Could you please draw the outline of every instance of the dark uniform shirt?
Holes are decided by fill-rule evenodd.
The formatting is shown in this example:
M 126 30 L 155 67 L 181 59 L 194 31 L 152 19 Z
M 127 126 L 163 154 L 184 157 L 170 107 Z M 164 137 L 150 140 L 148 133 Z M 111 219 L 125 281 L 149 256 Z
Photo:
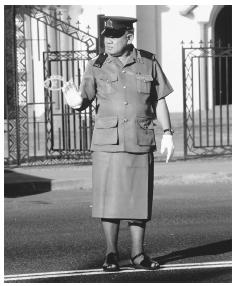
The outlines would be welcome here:
M 96 58 L 88 62 L 80 88 L 84 102 L 81 109 L 83 109 L 96 98 L 97 102 L 97 110 L 91 148 L 92 151 L 118 152 L 126 152 L 139 153 L 148 152 L 156 148 L 153 121 L 156 116 L 154 111 L 158 100 L 170 94 L 173 90 L 169 82 L 155 57 L 150 53 L 133 48 L 128 57 L 125 65 L 116 57 L 108 56 L 100 67 L 95 64 Z

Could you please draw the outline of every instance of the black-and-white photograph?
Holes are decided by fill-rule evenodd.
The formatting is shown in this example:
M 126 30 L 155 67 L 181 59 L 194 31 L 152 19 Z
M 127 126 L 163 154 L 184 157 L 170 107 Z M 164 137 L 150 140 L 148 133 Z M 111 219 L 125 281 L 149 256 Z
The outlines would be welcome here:
M 4 18 L 4 283 L 232 283 L 232 5 L 157 5 L 148 3 L 92 4 L 77 1 L 76 5 L 10 5 L 2 5 Z

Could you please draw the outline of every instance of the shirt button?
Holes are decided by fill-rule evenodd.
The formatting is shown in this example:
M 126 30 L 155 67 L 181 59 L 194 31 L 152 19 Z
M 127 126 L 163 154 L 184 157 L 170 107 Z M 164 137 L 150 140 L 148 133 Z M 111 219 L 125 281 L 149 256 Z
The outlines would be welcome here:
M 126 89 L 126 86 L 123 86 L 124 89 Z
M 124 70 L 122 70 L 122 73 L 126 73 L 126 71 Z
M 125 100 L 124 105 L 128 105 L 128 102 L 126 101 Z
M 124 121 L 125 123 L 129 120 L 125 118 L 123 121 Z

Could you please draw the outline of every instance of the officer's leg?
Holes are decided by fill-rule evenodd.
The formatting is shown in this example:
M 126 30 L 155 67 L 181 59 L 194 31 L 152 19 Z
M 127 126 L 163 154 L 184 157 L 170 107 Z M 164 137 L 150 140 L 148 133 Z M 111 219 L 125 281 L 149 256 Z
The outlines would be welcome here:
M 106 255 L 107 254 L 111 253 L 109 252 L 118 253 L 117 245 L 118 241 L 118 236 L 120 221 L 119 219 L 111 219 L 101 218 L 106 241 L 107 247 Z
M 159 268 L 160 267 L 159 262 L 155 261 L 145 254 L 144 249 L 144 237 L 145 233 L 146 221 L 142 220 L 135 220 L 129 223 L 130 227 L 132 243 L 131 256 L 131 261 L 132 265 L 136 268 L 139 268 L 151 270 L 155 270 Z
M 131 257 L 135 257 L 138 254 L 143 252 L 144 250 L 144 245 L 143 247 L 144 242 L 145 230 L 146 225 L 146 221 L 144 220 L 134 220 L 129 222 L 130 229 L 131 235 L 131 240 L 132 244 L 131 249 Z

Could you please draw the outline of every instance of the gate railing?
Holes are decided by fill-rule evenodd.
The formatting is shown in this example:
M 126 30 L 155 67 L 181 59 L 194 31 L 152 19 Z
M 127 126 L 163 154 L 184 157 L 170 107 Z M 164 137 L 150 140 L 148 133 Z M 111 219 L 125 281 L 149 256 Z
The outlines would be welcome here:
M 52 158 L 66 158 L 66 160 L 70 159 L 70 161 L 84 158 L 88 159 L 90 154 L 89 153 L 94 123 L 94 117 L 95 109 L 94 105 L 89 106 L 86 110 L 79 112 L 72 110 L 64 101 L 64 97 L 61 90 L 55 90 L 45 89 L 45 120 L 46 124 L 45 133 L 46 142 L 45 146 L 46 154 Z M 51 76 L 51 71 L 56 70 L 59 75 L 69 81 L 71 77 L 78 87 L 81 79 L 81 74 L 85 67 L 88 60 L 86 51 L 64 51 L 62 52 L 44 52 L 44 79 L 45 79 Z
M 47 26 L 52 28 L 68 36 L 74 40 L 76 40 L 82 43 L 86 46 L 86 50 L 90 53 L 96 52 L 97 46 L 97 38 L 89 34 L 89 31 L 87 32 L 80 30 L 79 27 L 75 27 L 70 24 L 70 17 L 66 17 L 68 22 L 62 21 L 59 17 L 62 17 L 62 12 L 58 13 L 58 17 L 55 17 L 48 13 L 47 13 L 40 8 L 40 6 L 21 6 L 18 8 L 20 12 L 33 18 Z
M 198 46 L 193 46 L 192 41 L 189 47 L 182 46 L 183 82 L 184 136 L 184 157 L 194 156 L 198 155 L 203 156 L 209 155 L 228 154 L 232 154 L 232 63 L 232 50 L 231 46 L 223 47 L 218 43 L 214 47 L 211 41 L 205 46 L 202 41 Z
M 12 29 L 15 35 L 12 44 L 16 47 L 14 53 L 9 54 L 5 53 L 12 64 L 6 67 L 7 83 L 7 88 L 13 92 L 6 92 L 5 142 L 5 152 L 4 161 L 6 165 L 52 164 L 58 163 L 91 162 L 89 146 L 93 125 L 93 107 L 88 108 L 85 112 L 75 113 L 63 102 L 62 95 L 44 89 L 44 79 L 55 74 L 61 74 L 67 79 L 73 78 L 78 84 L 84 72 L 86 62 L 97 55 L 97 38 L 89 34 L 89 30 L 85 32 L 71 25 L 69 16 L 67 17 L 53 9 L 50 13 L 44 11 L 41 6 L 12 6 L 12 15 L 15 20 Z M 69 132 L 71 127 L 75 128 L 71 139 Z M 57 61 L 51 58 L 57 54 Z M 16 90 L 10 86 L 16 86 Z M 58 134 L 53 131 L 57 130 Z

